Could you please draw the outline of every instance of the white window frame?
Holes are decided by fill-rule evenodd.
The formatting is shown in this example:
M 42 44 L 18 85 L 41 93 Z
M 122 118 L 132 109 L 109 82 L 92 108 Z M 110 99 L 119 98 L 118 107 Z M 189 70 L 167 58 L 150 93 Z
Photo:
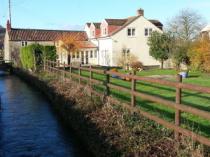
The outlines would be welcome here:
M 93 51 L 91 49 L 90 54 L 90 58 L 93 58 Z
M 95 30 L 93 30 L 92 33 L 92 37 L 95 37 Z
M 151 35 L 153 31 L 153 28 L 145 28 L 144 31 L 144 35 L 147 37 Z M 146 35 L 146 31 L 147 29 L 147 33 Z
M 136 37 L 136 28 L 132 27 L 131 27 L 127 29 L 127 36 L 130 37 Z M 129 32 L 130 30 L 130 34 L 129 36 Z
M 94 53 L 94 57 L 97 58 L 98 54 L 97 55 L 97 50 L 95 50 Z
M 106 36 L 108 32 L 107 31 L 107 27 L 103 27 L 103 31 L 102 31 L 104 36 Z
M 23 47 L 28 45 L 27 41 L 21 41 L 21 46 Z

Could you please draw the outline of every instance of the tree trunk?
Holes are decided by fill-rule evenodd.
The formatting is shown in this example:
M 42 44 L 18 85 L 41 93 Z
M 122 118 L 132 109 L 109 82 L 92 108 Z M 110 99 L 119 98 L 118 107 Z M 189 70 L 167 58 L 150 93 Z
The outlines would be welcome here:
M 164 60 L 161 60 L 161 69 L 163 69 Z

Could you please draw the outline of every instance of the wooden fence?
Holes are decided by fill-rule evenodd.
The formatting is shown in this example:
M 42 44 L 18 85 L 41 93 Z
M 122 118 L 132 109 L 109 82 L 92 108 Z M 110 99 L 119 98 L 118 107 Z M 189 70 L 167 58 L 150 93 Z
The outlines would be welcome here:
M 160 79 L 144 77 L 137 76 L 134 71 L 131 75 L 111 71 L 107 68 L 106 70 L 101 70 L 93 69 L 91 66 L 87 67 L 76 66 L 63 64 L 56 62 L 46 60 L 44 64 L 44 70 L 48 72 L 52 72 L 61 75 L 64 79 L 70 79 L 74 77 L 78 78 L 80 84 L 82 80 L 88 81 L 91 88 L 93 84 L 100 84 L 105 86 L 105 96 L 110 96 L 110 89 L 119 90 L 125 92 L 130 93 L 131 97 L 131 102 L 130 106 L 140 113 L 142 115 L 147 118 L 156 122 L 170 129 L 174 130 L 176 139 L 177 138 L 178 140 L 179 134 L 190 137 L 194 140 L 206 145 L 210 146 L 210 139 L 203 136 L 197 134 L 189 130 L 185 129 L 181 127 L 181 113 L 184 112 L 193 114 L 206 119 L 210 121 L 210 113 L 193 107 L 182 104 L 181 97 L 182 99 L 182 89 L 184 89 L 201 92 L 202 93 L 210 94 L 210 88 L 208 87 L 201 86 L 183 83 L 182 84 L 182 79 L 180 75 L 177 75 L 177 80 L 176 82 Z M 136 105 L 136 98 L 138 97 L 153 102 L 158 103 L 171 108 L 175 109 L 175 123 L 169 122 L 149 113 L 139 109 Z M 142 81 L 172 87 L 176 88 L 176 95 L 175 102 L 166 99 L 136 91 L 136 81 Z M 110 77 L 114 75 L 123 78 L 129 78 L 131 81 L 131 87 L 130 89 L 112 84 L 110 82 Z M 105 75 L 105 81 L 100 81 L 93 78 L 93 73 Z M 85 77 L 81 75 L 81 70 L 89 71 L 89 77 Z M 76 69 L 78 70 L 78 74 L 72 72 L 72 68 Z M 67 67 L 70 70 L 66 70 Z

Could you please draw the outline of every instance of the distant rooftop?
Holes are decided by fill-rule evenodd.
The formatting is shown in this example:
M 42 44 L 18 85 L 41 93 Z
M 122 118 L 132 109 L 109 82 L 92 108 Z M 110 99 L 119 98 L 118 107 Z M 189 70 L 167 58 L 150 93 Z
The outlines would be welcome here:
M 83 41 L 87 40 L 87 36 L 86 32 L 82 31 L 78 31 L 64 30 L 54 30 L 36 29 L 28 29 L 12 28 L 10 32 L 9 33 L 10 40 L 15 41 L 53 41 L 58 40 L 58 38 L 64 35 L 64 36 L 68 36 L 74 38 L 74 40 Z
M 202 28 L 202 32 L 210 32 L 210 24 L 208 25 L 203 29 Z

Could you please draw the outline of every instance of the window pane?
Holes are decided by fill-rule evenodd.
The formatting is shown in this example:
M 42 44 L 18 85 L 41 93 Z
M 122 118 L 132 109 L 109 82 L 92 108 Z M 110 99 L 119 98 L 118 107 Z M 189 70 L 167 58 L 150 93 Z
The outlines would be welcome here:
M 128 29 L 127 32 L 128 34 L 126 35 L 131 36 L 131 29 Z
M 75 58 L 75 53 L 73 53 L 72 56 L 72 58 Z
M 146 27 L 145 32 L 145 36 L 148 36 L 148 29 Z
M 95 58 L 97 58 L 97 51 L 95 51 Z
M 77 58 L 79 58 L 79 52 L 77 52 Z
M 90 51 L 90 58 L 93 58 L 93 51 Z
M 149 34 L 151 34 L 153 30 L 151 29 L 149 29 Z
M 137 30 L 133 29 L 132 30 L 132 36 L 135 36 L 135 31 Z

